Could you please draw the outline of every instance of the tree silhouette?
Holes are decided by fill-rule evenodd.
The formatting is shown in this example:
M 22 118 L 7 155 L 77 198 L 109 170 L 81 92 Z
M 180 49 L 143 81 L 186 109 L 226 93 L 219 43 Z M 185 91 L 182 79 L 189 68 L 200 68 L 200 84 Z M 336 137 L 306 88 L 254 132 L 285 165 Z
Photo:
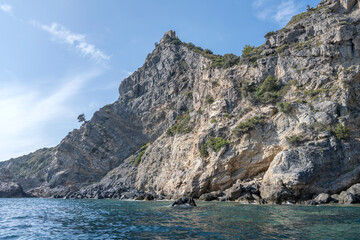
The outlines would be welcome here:
M 77 118 L 79 122 L 86 122 L 85 114 L 80 114 Z

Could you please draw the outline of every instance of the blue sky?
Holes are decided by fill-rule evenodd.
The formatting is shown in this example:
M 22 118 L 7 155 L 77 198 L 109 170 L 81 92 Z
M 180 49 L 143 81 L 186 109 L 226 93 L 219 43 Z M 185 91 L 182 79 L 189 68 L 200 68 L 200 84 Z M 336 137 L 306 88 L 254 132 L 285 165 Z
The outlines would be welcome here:
M 114 102 L 118 97 L 118 86 L 122 80 L 142 65 L 146 57 L 154 48 L 154 43 L 159 41 L 165 32 L 171 29 L 176 31 L 182 41 L 191 42 L 204 48 L 208 48 L 217 54 L 233 53 L 240 56 L 244 44 L 259 45 L 264 43 L 264 36 L 267 32 L 284 27 L 292 15 L 306 10 L 306 5 L 315 6 L 320 0 L 195 0 L 170 1 L 166 0 L 54 0 L 50 1 L 40 0 L 0 0 L 0 161 L 19 156 L 43 147 L 56 146 L 67 133 L 80 126 L 76 117 L 83 112 L 88 118 L 103 105 Z

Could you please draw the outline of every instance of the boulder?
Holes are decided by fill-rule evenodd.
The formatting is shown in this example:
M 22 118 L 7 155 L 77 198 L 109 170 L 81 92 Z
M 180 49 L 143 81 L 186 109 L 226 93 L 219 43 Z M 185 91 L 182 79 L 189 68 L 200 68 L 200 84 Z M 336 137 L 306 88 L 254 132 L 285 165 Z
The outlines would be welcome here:
M 360 183 L 359 183 L 357 184 L 356 184 L 351 187 L 347 190 L 347 192 L 352 194 L 357 198 L 360 200 Z
M 339 202 L 343 204 L 353 204 L 357 203 L 357 199 L 356 198 L 353 194 L 346 191 L 342 191 L 339 196 Z
M 318 202 L 317 202 L 313 200 L 307 200 L 309 201 L 305 201 L 306 206 L 307 205 L 309 205 L 313 206 L 318 205 Z
M 155 198 L 153 194 L 149 193 L 146 193 L 144 199 L 144 200 L 149 201 L 155 200 L 153 199 Z
M 331 200 L 331 199 L 330 195 L 325 193 L 322 193 L 320 194 L 313 200 L 320 204 L 328 204 Z
M 338 203 L 339 201 L 339 194 L 332 194 L 331 197 L 333 203 Z
M 0 198 L 18 198 L 27 197 L 27 194 L 23 192 L 23 191 L 22 187 L 18 184 L 13 182 L 1 182 L 0 185 Z
M 275 181 L 275 182 L 267 184 L 263 184 L 260 189 L 262 199 L 269 203 L 276 204 L 280 204 L 283 202 L 290 200 L 294 200 L 294 197 L 291 191 L 283 184 L 281 180 L 280 180 Z
M 244 194 L 237 199 L 236 200 L 237 202 L 246 203 L 253 203 L 255 199 L 254 198 L 252 194 L 250 193 L 246 193 Z
M 199 197 L 199 200 L 208 201 L 218 200 L 220 196 L 221 197 L 225 194 L 221 191 L 216 191 L 212 192 L 203 194 Z
M 190 206 L 195 207 L 197 206 L 193 198 L 189 197 L 183 197 L 175 201 L 172 205 L 172 207 L 179 206 Z
M 237 181 L 233 186 L 226 190 L 225 191 L 226 196 L 228 199 L 233 201 L 241 196 L 242 190 L 242 186 L 240 182 L 241 181 Z

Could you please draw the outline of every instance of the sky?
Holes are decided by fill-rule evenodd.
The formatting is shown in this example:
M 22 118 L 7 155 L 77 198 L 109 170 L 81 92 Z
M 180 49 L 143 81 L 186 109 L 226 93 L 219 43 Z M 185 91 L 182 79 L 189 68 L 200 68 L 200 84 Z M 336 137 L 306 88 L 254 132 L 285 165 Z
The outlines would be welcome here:
M 320 0 L 184 0 L 180 1 L 158 0 L 25 0 L 0 0 L 0 162 L 32 152 L 40 148 L 56 146 L 68 133 L 82 124 L 77 121 L 77 116 L 83 112 L 88 120 L 100 107 L 118 100 L 118 88 L 122 80 L 142 66 L 146 57 L 154 48 L 154 43 L 159 41 L 167 30 L 175 30 L 180 39 L 211 50 L 216 54 L 234 53 L 239 56 L 245 44 L 258 46 L 264 43 L 264 36 L 267 32 L 277 30 L 285 26 L 293 15 L 305 11 L 307 5 L 316 6 Z

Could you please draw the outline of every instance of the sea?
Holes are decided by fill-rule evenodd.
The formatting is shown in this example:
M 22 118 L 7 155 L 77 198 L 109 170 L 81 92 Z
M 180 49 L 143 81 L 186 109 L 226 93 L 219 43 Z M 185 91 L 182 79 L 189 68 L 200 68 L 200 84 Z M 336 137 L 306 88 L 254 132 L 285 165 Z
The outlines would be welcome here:
M 248 205 L 232 202 L 197 202 L 198 207 L 171 207 L 171 201 L 123 201 L 111 199 L 92 200 L 88 199 L 75 200 L 61 199 L 0 199 L 0 239 L 139 239 L 360 239 L 360 206 L 330 206 L 274 205 Z

